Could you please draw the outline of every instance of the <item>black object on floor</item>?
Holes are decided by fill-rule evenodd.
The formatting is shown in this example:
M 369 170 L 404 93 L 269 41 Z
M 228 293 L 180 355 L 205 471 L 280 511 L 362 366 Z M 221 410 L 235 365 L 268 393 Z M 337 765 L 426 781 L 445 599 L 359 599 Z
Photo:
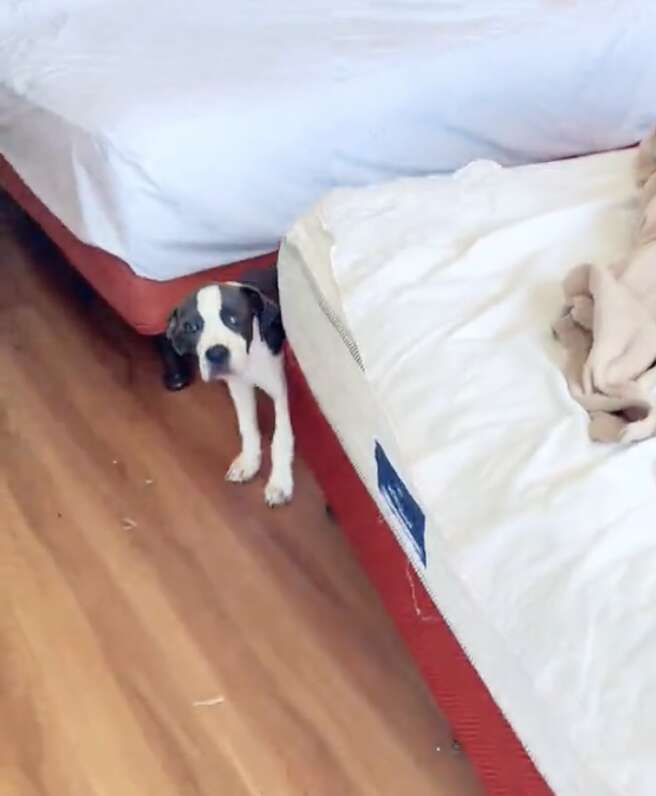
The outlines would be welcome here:
M 192 369 L 187 359 L 177 354 L 164 334 L 156 336 L 155 340 L 156 346 L 162 360 L 163 372 L 162 378 L 165 388 L 170 391 L 178 391 L 183 389 L 191 383 L 192 379 Z

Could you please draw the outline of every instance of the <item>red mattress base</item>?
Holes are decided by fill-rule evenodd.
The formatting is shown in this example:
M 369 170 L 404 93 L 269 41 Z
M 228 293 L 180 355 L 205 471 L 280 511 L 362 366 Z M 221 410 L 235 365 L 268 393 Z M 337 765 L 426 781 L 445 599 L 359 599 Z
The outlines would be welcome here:
M 406 557 L 344 452 L 334 433 L 318 407 L 292 352 L 288 351 L 287 366 L 292 416 L 300 454 L 312 469 L 324 492 L 326 499 L 398 628 L 433 695 L 474 766 L 490 796 L 554 796 L 540 775 L 420 582 L 411 571 Z
M 77 238 L 51 212 L 30 189 L 6 160 L 0 155 L 0 184 L 9 194 L 32 218 L 62 251 L 68 260 L 84 278 L 125 321 L 141 334 L 153 335 L 164 331 L 168 317 L 175 306 L 185 297 L 204 284 L 212 282 L 235 281 L 250 270 L 273 266 L 278 254 L 273 252 L 234 264 L 214 268 L 176 279 L 161 282 L 137 276 L 124 261 L 102 250 L 84 243 Z

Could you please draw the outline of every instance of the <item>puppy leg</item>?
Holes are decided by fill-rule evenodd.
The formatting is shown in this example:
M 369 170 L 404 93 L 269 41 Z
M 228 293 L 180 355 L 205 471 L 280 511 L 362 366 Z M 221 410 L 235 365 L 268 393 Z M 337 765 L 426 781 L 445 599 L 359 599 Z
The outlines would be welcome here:
M 270 477 L 265 490 L 265 501 L 271 507 L 282 505 L 290 501 L 293 493 L 293 474 L 292 470 L 294 447 L 294 439 L 289 412 L 286 384 L 284 374 L 281 367 L 279 388 L 273 396 L 275 411 L 275 426 L 271 449 L 272 469 Z
M 226 474 L 226 480 L 237 483 L 245 482 L 253 478 L 260 469 L 261 459 L 261 438 L 258 425 L 255 389 L 253 385 L 238 378 L 228 378 L 227 383 L 236 411 L 242 446 L 241 452 L 233 462 Z

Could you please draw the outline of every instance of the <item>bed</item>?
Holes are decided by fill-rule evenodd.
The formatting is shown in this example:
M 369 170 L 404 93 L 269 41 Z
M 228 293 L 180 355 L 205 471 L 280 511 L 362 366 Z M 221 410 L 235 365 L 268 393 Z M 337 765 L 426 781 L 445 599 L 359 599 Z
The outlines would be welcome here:
M 654 753 L 656 636 L 651 618 L 656 585 L 656 539 L 654 535 L 656 440 L 625 447 L 594 444 L 587 435 L 587 415 L 569 394 L 561 368 L 561 350 L 549 331 L 562 305 L 561 278 L 578 262 L 610 263 L 629 252 L 639 214 L 633 172 L 633 149 L 549 164 L 510 168 L 488 161 L 475 162 L 451 176 L 399 180 L 377 186 L 335 190 L 293 226 L 280 251 L 279 268 L 282 308 L 292 353 L 289 370 L 294 418 L 302 453 L 315 470 L 330 502 L 405 636 L 429 684 L 491 793 L 572 796 L 650 796 L 656 776 Z
M 3 185 L 35 215 L 47 215 L 66 232 L 73 261 L 131 324 L 144 333 L 160 331 L 178 289 L 174 280 L 275 251 L 291 222 L 332 186 L 368 184 L 402 175 L 452 171 L 479 156 L 507 164 L 544 160 L 635 144 L 651 123 L 656 74 L 651 56 L 656 14 L 652 1 L 578 0 L 479 0 L 429 4 L 336 2 L 217 3 L 201 0 L 11 0 L 0 7 L 0 148 Z M 157 287 L 157 282 L 175 285 L 170 291 Z

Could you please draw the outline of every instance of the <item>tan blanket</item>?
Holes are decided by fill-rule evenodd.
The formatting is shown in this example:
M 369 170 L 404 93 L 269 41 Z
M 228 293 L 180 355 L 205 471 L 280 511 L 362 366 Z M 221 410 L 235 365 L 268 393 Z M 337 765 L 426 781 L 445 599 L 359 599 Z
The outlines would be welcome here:
M 640 209 L 642 217 L 634 249 L 627 259 L 610 267 L 588 264 L 575 267 L 564 281 L 565 303 L 562 316 L 554 326 L 554 333 L 568 351 L 565 373 L 572 396 L 590 413 L 590 435 L 593 440 L 607 442 L 631 442 L 644 439 L 656 434 L 656 404 L 650 395 L 656 379 L 656 133 L 643 142 L 638 150 L 636 174 L 641 193 Z

